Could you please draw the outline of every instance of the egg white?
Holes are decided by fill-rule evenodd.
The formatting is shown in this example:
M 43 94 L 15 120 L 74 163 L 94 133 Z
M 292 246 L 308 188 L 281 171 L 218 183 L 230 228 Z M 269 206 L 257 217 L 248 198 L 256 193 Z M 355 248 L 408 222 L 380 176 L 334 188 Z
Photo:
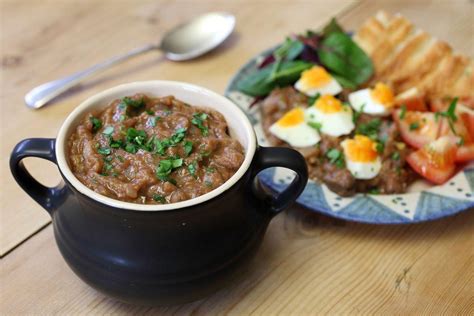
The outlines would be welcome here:
M 391 110 L 373 98 L 372 97 L 370 89 L 362 89 L 349 94 L 348 98 L 352 108 L 358 112 L 361 112 L 377 116 L 387 116 L 391 114 Z
M 325 134 L 332 136 L 337 137 L 350 134 L 355 127 L 353 121 L 353 116 L 352 109 L 346 106 L 344 106 L 342 111 L 333 113 L 325 113 L 321 111 L 315 106 L 310 106 L 305 112 L 305 117 L 308 122 L 312 122 L 321 124 L 320 131 Z
M 306 85 L 302 83 L 304 82 L 300 79 L 295 83 L 294 87 L 299 91 L 307 95 L 308 96 L 313 97 L 317 95 L 318 93 L 322 95 L 327 94 L 331 95 L 335 95 L 339 94 L 342 90 L 342 88 L 340 84 L 333 78 L 331 78 L 331 80 L 327 83 L 319 87 L 309 87 Z
M 286 127 L 280 126 L 277 122 L 272 125 L 269 130 L 271 133 L 280 139 L 295 147 L 308 147 L 316 145 L 320 140 L 320 136 L 318 132 L 313 127 L 308 126 L 306 122 L 303 122 L 297 125 Z
M 352 161 L 346 153 L 346 141 L 343 141 L 341 144 L 344 150 L 345 161 L 346 163 L 346 167 L 356 179 L 364 179 L 362 180 L 372 179 L 378 175 L 381 169 L 382 165 L 381 159 L 378 155 L 374 161 L 370 162 L 362 162 Z

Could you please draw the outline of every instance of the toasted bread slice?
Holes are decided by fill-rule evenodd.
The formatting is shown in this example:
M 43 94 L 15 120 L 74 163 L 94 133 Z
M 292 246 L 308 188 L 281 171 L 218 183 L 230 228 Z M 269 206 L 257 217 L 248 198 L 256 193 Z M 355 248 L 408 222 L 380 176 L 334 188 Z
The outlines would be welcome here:
M 382 11 L 366 21 L 354 36 L 354 41 L 371 57 L 376 72 L 371 82 L 384 81 L 391 85 L 394 89 L 396 94 L 415 87 L 430 99 L 450 97 L 474 98 L 474 65 L 471 58 L 454 53 L 448 44 L 435 38 L 427 33 L 417 28 L 408 20 L 400 15 L 391 15 Z

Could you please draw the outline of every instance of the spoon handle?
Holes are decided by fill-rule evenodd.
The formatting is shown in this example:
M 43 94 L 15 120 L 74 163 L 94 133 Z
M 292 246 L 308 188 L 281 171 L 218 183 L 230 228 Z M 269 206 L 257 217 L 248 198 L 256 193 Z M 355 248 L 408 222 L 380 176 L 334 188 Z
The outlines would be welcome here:
M 111 66 L 143 53 L 159 48 L 156 44 L 151 44 L 146 46 L 135 49 L 123 55 L 113 57 L 103 62 L 97 64 L 89 68 L 60 79 L 45 83 L 33 89 L 25 95 L 25 102 L 27 106 L 34 109 L 38 109 L 53 99 L 77 84 L 84 79 L 98 72 Z

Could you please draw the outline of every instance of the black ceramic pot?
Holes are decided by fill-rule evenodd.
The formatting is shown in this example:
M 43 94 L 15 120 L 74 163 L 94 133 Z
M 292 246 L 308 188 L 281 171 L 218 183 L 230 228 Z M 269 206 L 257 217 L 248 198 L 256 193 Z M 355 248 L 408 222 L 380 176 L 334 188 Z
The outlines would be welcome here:
M 55 237 L 61 253 L 74 272 L 89 285 L 110 296 L 131 303 L 154 305 L 181 303 L 200 298 L 217 290 L 229 282 L 258 249 L 270 219 L 293 202 L 303 190 L 307 180 L 307 168 L 303 157 L 296 151 L 285 148 L 267 148 L 257 147 L 252 127 L 245 115 L 229 100 L 205 89 L 177 82 L 154 81 L 126 84 L 103 92 L 87 100 L 72 112 L 61 128 L 57 139 L 25 139 L 14 148 L 10 161 L 11 171 L 19 185 L 34 199 L 49 212 L 53 221 Z M 189 104 L 209 106 L 219 111 L 227 118 L 231 135 L 239 139 L 247 152 L 244 163 L 234 176 L 216 190 L 192 200 L 167 205 L 142 205 L 118 201 L 93 192 L 77 180 L 68 167 L 65 152 L 67 138 L 79 119 L 89 111 L 107 105 L 111 100 L 141 91 L 154 96 L 173 95 Z M 64 182 L 54 188 L 45 187 L 35 180 L 24 167 L 21 159 L 26 157 L 37 157 L 49 160 L 57 164 Z M 262 186 L 256 176 L 263 169 L 276 166 L 286 167 L 296 172 L 295 179 L 284 192 L 276 196 Z

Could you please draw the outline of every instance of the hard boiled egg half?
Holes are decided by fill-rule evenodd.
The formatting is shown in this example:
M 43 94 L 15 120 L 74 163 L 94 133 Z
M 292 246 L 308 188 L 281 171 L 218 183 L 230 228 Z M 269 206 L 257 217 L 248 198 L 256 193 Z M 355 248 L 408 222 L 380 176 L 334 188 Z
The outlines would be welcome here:
M 331 95 L 323 95 L 316 100 L 313 106 L 310 106 L 306 111 L 306 118 L 308 122 L 318 124 L 321 132 L 331 136 L 338 137 L 342 135 L 350 134 L 354 128 L 352 109 L 348 106 L 343 104 L 340 100 Z
M 378 154 L 377 149 L 377 143 L 368 137 L 363 135 L 357 135 L 352 139 L 346 139 L 340 144 L 343 148 L 346 165 L 347 168 L 356 179 L 371 179 L 377 176 L 380 171 L 382 165 L 381 163 L 381 159 Z
M 373 89 L 363 89 L 349 94 L 348 98 L 351 105 L 356 111 L 378 116 L 387 116 L 391 114 L 391 110 L 394 105 L 395 98 L 392 89 L 384 83 L 377 83 Z
M 288 112 L 271 126 L 269 130 L 271 133 L 280 139 L 295 147 L 307 147 L 315 145 L 320 141 L 320 136 L 317 130 L 309 126 L 305 120 L 305 114 L 304 109 L 300 107 L 296 107 Z
M 302 72 L 300 79 L 296 82 L 294 87 L 299 91 L 311 97 L 321 94 L 321 95 L 326 94 L 335 95 L 339 94 L 342 90 L 341 86 L 323 67 L 319 66 L 314 66 L 309 69 Z

